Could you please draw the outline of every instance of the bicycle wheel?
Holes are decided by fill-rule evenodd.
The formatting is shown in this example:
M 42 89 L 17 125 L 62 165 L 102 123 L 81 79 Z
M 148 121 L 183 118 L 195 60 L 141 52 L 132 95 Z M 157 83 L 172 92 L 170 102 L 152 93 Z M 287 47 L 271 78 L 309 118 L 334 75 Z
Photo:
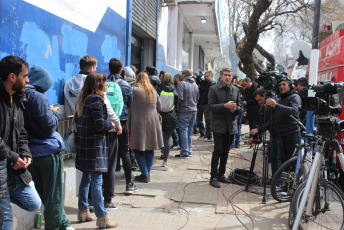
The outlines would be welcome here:
M 310 229 L 314 230 L 319 229 L 323 229 L 340 230 L 344 229 L 344 195 L 342 191 L 338 186 L 331 182 L 328 182 L 328 189 L 329 209 L 325 210 L 325 188 L 323 183 L 320 184 L 320 189 L 319 194 L 316 195 L 313 207 L 312 216 L 308 217 L 305 215 L 302 216 L 299 229 L 304 229 L 302 230 Z M 288 222 L 289 224 L 293 223 L 297 213 L 299 204 L 300 204 L 302 197 L 306 184 L 306 182 L 303 182 L 296 191 L 291 203 L 291 210 Z M 316 204 L 318 201 L 320 205 L 319 208 L 316 208 Z
M 297 156 L 295 156 L 288 160 L 284 163 L 281 166 L 277 171 L 274 176 L 271 182 L 271 194 L 275 200 L 282 202 L 285 202 L 290 201 L 295 191 L 295 190 L 298 186 L 300 184 L 304 181 L 308 174 L 308 168 L 304 165 L 299 165 L 300 170 L 298 174 L 296 175 L 297 177 L 295 180 L 295 185 L 293 186 L 295 176 L 295 172 L 297 160 Z

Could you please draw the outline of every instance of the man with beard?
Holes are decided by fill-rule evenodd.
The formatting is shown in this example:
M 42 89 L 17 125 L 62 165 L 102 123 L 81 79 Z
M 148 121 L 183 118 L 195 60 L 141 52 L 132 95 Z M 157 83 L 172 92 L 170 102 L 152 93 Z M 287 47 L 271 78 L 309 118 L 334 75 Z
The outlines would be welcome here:
M 24 126 L 23 107 L 23 102 L 25 98 L 25 85 L 29 82 L 28 75 L 28 63 L 20 57 L 12 56 L 6 56 L 0 62 L 0 75 L 1 79 L 0 86 L 0 140 L 3 139 L 0 143 L 0 199 L 0 205 L 4 215 L 4 221 L 2 229 L 12 229 L 12 209 L 10 203 L 11 202 L 28 211 L 33 212 L 39 209 L 41 205 L 41 201 L 33 183 L 31 175 L 27 169 L 31 162 L 31 154 L 28 145 L 27 135 Z
M 269 98 L 266 100 L 266 104 L 271 107 L 275 110 L 276 128 L 277 135 L 279 136 L 279 141 L 282 157 L 282 161 L 284 162 L 291 158 L 293 154 L 296 147 L 300 140 L 300 129 L 297 123 L 290 115 L 294 116 L 297 119 L 299 119 L 299 108 L 301 104 L 301 100 L 299 95 L 297 93 L 293 88 L 292 83 L 293 82 L 286 77 L 282 77 L 278 82 L 280 97 L 277 101 L 273 98 Z

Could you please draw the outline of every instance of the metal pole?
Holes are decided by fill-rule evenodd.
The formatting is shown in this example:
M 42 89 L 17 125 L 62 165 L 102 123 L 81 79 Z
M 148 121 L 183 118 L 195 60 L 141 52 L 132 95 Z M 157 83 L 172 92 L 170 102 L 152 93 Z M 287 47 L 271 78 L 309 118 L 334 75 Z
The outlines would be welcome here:
M 314 19 L 313 29 L 312 38 L 312 49 L 318 49 L 319 47 L 318 42 L 319 44 L 319 39 L 320 21 L 321 4 L 321 0 L 315 0 L 315 4 Z
M 312 183 L 315 176 L 316 171 L 318 167 L 318 165 L 322 158 L 321 157 L 321 153 L 319 152 L 317 152 L 313 161 L 313 163 L 307 181 L 302 197 L 300 204 L 298 208 L 297 215 L 296 215 L 292 230 L 297 230 L 299 226 L 301 219 L 302 215 L 304 214 L 304 210 L 308 196 L 309 192 L 311 188 Z M 316 181 L 313 182 L 316 183 Z
M 319 40 L 320 21 L 321 5 L 321 0 L 315 0 L 314 20 L 312 38 L 312 48 L 310 60 L 309 85 L 316 85 L 317 83 L 318 68 L 319 52 L 318 47 L 319 49 L 319 44 L 318 46 Z M 307 114 L 306 120 L 307 126 L 306 133 L 311 133 L 313 132 L 314 124 L 314 118 L 312 118 L 312 112 L 308 111 Z M 308 90 L 308 96 L 315 96 L 313 90 Z

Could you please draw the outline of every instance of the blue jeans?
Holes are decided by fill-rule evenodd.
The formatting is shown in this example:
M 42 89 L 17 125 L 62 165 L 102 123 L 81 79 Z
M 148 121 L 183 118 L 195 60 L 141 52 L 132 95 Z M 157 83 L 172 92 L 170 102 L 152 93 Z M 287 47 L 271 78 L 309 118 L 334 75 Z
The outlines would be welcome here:
M 175 146 L 179 146 L 179 140 L 178 135 L 176 130 L 177 129 L 173 130 L 172 134 L 173 144 Z
M 106 215 L 107 215 L 107 211 L 104 206 L 103 196 L 102 191 L 102 173 L 100 172 L 83 172 L 82 178 L 81 181 L 79 188 L 79 195 L 78 206 L 79 210 L 83 210 L 89 208 L 88 197 L 90 182 L 91 184 L 91 188 L 92 200 L 96 217 L 102 217 Z
M 270 140 L 271 148 L 269 153 L 269 157 L 271 161 L 272 178 L 274 176 L 276 172 L 282 164 L 282 157 L 281 153 L 280 144 L 278 138 L 272 138 L 271 136 Z M 281 179 L 277 180 L 281 183 Z
M 136 159 L 137 162 L 142 175 L 150 175 L 151 168 L 154 160 L 154 150 L 139 151 L 134 149 L 134 152 Z
M 181 150 L 180 154 L 185 155 L 192 155 L 192 133 L 196 118 L 196 113 L 192 114 L 183 114 L 178 116 L 178 123 L 180 135 Z
M 12 210 L 10 203 L 11 202 L 17 205 L 21 208 L 27 211 L 32 212 L 38 210 L 41 206 L 41 200 L 35 188 L 33 180 L 29 185 L 24 184 L 22 180 L 19 176 L 15 176 L 16 186 L 9 186 L 7 190 L 6 198 L 0 200 L 0 204 L 3 212 L 4 218 L 4 222 L 2 228 L 4 230 L 12 230 L 12 221 L 13 217 Z
M 233 141 L 232 142 L 231 146 L 233 149 L 235 145 L 240 145 L 241 137 L 241 130 L 242 116 L 244 109 L 243 107 L 238 113 L 237 118 L 236 116 L 237 122 L 238 133 L 234 135 Z

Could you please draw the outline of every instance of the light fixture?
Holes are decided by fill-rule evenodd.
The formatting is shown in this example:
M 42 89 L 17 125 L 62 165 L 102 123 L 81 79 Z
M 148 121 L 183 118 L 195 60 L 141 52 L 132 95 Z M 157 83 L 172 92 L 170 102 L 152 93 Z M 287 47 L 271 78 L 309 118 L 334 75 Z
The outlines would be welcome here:
M 201 23 L 206 23 L 207 21 L 205 17 L 202 17 L 201 19 Z

